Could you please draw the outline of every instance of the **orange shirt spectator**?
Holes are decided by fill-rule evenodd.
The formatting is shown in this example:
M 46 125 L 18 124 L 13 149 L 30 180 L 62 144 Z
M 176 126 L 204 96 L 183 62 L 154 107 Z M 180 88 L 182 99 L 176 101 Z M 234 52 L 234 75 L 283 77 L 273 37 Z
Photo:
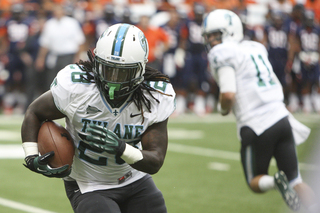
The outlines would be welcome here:
M 169 38 L 165 31 L 162 28 L 158 27 L 153 27 L 149 25 L 149 17 L 147 16 L 141 16 L 140 21 L 137 26 L 144 34 L 147 39 L 149 47 L 149 54 L 148 61 L 151 63 L 155 61 L 159 56 L 159 44 L 161 44 L 162 43 L 164 48 L 161 52 L 167 51 L 169 43 Z
M 9 0 L 0 0 L 0 6 L 1 10 L 6 12 L 10 11 L 10 6 L 11 8 L 12 2 Z
M 238 7 L 239 3 L 239 0 L 227 0 L 229 1 L 223 0 L 186 0 L 185 2 L 191 6 L 192 8 L 195 3 L 196 3 L 205 5 L 206 7 L 207 12 L 216 9 L 226 9 L 231 10 L 234 8 Z
M 221 0 L 205 0 L 204 2 L 207 7 L 211 9 L 225 9 L 232 10 L 237 7 L 238 7 L 239 3 L 239 0 L 227 0 L 229 1 Z
M 305 8 L 305 9 L 310 10 L 312 10 L 313 11 L 315 15 L 315 19 L 316 23 L 320 24 L 320 0 L 306 0 L 305 5 L 304 4 Z

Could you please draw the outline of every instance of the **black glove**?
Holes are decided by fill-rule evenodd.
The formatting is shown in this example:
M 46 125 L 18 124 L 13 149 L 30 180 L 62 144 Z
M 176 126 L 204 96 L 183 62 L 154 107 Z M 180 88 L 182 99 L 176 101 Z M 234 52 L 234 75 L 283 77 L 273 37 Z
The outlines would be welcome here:
M 113 132 L 104 127 L 98 125 L 92 124 L 90 124 L 88 130 L 87 128 L 87 132 L 91 134 L 89 135 L 84 135 L 79 133 L 79 136 L 90 145 L 90 146 L 102 151 L 105 151 L 110 154 L 115 154 L 119 156 L 121 156 L 125 150 L 126 144 L 124 141 L 120 140 L 118 136 Z
M 41 156 L 37 155 L 31 155 L 26 157 L 25 160 L 26 164 L 22 164 L 26 167 L 32 171 L 39 173 L 45 176 L 50 177 L 62 178 L 67 176 L 71 173 L 71 169 L 68 169 L 69 165 L 65 165 L 61 167 L 57 168 L 52 168 L 48 165 L 49 161 L 49 157 L 50 158 L 54 156 L 54 152 L 52 151 Z

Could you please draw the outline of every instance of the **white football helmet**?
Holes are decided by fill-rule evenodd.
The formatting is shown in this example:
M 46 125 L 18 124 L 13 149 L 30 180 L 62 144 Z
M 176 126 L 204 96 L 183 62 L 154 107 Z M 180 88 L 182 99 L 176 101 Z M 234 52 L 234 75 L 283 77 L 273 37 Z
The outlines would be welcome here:
M 94 71 L 95 81 L 100 91 L 103 95 L 111 100 L 128 95 L 133 92 L 144 79 L 145 67 L 148 60 L 148 53 L 149 51 L 147 39 L 141 30 L 135 26 L 121 23 L 110 26 L 100 37 L 96 44 L 96 48 L 94 49 L 95 59 Z
M 211 12 L 206 16 L 202 25 L 202 35 L 204 36 L 206 44 L 208 44 L 207 37 L 209 34 L 217 32 L 221 32 L 221 42 L 230 41 L 241 41 L 243 38 L 243 28 L 242 23 L 238 15 L 237 15 L 233 12 L 229 10 L 221 9 L 217 9 Z

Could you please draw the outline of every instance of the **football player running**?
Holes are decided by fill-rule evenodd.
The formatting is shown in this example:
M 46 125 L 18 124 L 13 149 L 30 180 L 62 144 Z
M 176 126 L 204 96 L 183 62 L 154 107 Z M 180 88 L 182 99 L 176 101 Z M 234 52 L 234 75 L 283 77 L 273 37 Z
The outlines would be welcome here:
M 283 93 L 281 84 L 275 75 L 268 59 L 267 51 L 262 44 L 252 41 L 244 41 L 241 19 L 230 10 L 218 9 L 209 13 L 204 20 L 203 31 L 205 42 L 209 49 L 208 58 L 212 74 L 220 87 L 220 93 L 221 115 L 227 115 L 232 110 L 236 117 L 238 134 L 241 141 L 241 160 L 247 183 L 253 192 L 262 193 L 275 188 L 280 192 L 286 203 L 292 210 L 297 211 L 300 207 L 300 202 L 305 205 L 307 210 L 311 212 L 318 212 L 315 196 L 310 187 L 302 181 L 298 166 L 295 142 L 300 143 L 308 137 L 310 130 L 305 126 L 297 121 L 287 110 L 283 102 Z M 268 175 L 268 168 L 272 157 L 275 157 L 279 171 L 273 176 Z
M 81 61 L 77 64 L 68 65 L 58 73 L 49 90 L 33 102 L 28 108 L 22 126 L 22 134 L 23 146 L 26 156 L 26 166 L 31 170 L 50 177 L 63 177 L 66 191 L 74 212 L 81 213 L 111 212 L 116 213 L 163 213 L 167 212 L 164 199 L 160 190 L 156 187 L 150 174 L 156 174 L 162 166 L 165 158 L 168 140 L 167 129 L 168 118 L 175 109 L 174 100 L 175 94 L 168 77 L 146 65 L 148 54 L 148 43 L 142 31 L 133 25 L 125 24 L 116 24 L 108 28 L 100 37 L 93 52 L 88 51 L 88 61 Z M 42 156 L 38 156 L 37 135 L 43 121 L 65 118 L 66 128 L 72 135 L 76 151 L 73 162 L 71 173 L 66 172 L 66 167 L 52 168 L 48 167 L 48 160 L 54 153 L 49 153 Z

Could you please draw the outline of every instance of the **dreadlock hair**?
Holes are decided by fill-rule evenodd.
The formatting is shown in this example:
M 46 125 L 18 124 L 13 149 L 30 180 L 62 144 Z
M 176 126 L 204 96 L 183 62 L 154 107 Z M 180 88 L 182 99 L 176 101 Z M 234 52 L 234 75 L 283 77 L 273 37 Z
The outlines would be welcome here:
M 159 103 L 159 100 L 154 97 L 151 92 L 154 91 L 162 94 L 164 95 L 171 96 L 173 96 L 168 94 L 162 93 L 162 92 L 155 89 L 147 84 L 147 81 L 162 81 L 170 84 L 170 80 L 168 76 L 153 68 L 149 66 L 146 66 L 144 76 L 144 80 L 133 93 L 132 97 L 134 102 L 136 106 L 141 112 L 142 118 L 143 118 L 142 123 L 144 122 L 144 116 L 143 105 L 145 105 L 148 111 L 151 113 L 151 104 L 150 100 L 148 100 L 143 91 L 147 91 L 150 96 Z M 94 56 L 91 50 L 88 50 L 87 53 L 89 60 L 87 61 L 80 60 L 77 64 L 80 69 L 85 72 L 86 72 L 86 76 L 82 75 L 82 79 L 83 78 L 93 83 L 95 82 L 94 79 L 93 68 L 94 70 Z

